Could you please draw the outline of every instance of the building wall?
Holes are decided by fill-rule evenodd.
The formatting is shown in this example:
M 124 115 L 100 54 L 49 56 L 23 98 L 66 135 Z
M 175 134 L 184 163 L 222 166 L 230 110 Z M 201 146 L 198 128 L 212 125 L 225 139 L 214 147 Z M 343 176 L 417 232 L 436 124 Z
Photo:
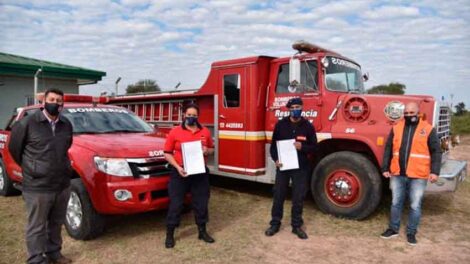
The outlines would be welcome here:
M 4 129 L 13 112 L 16 107 L 26 106 L 28 102 L 28 97 L 30 102 L 33 98 L 34 82 L 34 77 L 21 77 L 0 75 L 0 129 Z M 38 92 L 43 92 L 47 89 L 52 88 L 56 88 L 61 90 L 65 93 L 70 93 L 79 94 L 79 87 L 76 80 L 46 79 L 39 78 L 38 83 Z

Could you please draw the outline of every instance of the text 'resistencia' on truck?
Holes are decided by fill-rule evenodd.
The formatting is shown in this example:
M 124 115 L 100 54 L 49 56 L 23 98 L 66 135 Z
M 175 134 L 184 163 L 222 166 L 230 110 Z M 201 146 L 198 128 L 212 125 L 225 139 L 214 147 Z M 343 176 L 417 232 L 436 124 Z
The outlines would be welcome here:
M 110 97 L 108 103 L 121 106 L 134 112 L 145 121 L 157 125 L 162 132 L 182 122 L 181 107 L 188 102 L 197 102 L 201 109 L 200 121 L 212 130 L 215 140 L 215 154 L 209 165 L 212 174 L 272 184 L 275 178 L 275 168 L 268 151 L 275 122 L 290 114 L 284 105 L 291 97 L 301 97 L 304 102 L 303 116 L 314 124 L 319 142 L 319 149 L 312 158 L 315 168 L 312 174 L 310 186 L 314 198 L 321 211 L 338 216 L 362 220 L 375 210 L 382 196 L 383 177 L 380 172 L 385 142 L 393 124 L 402 118 L 405 104 L 409 102 L 417 102 L 421 110 L 421 115 L 437 129 L 443 152 L 443 164 L 438 183 L 428 184 L 427 192 L 455 191 L 459 182 L 463 181 L 466 174 L 466 162 L 449 159 L 451 110 L 449 105 L 424 95 L 373 95 L 365 94 L 363 82 L 368 76 L 362 74 L 360 65 L 352 60 L 337 53 L 306 42 L 301 41 L 294 44 L 293 48 L 298 51 L 294 56 L 281 58 L 258 56 L 215 62 L 206 81 L 199 90 L 192 90 L 141 94 Z
M 61 114 L 71 121 L 74 131 L 73 144 L 69 151 L 69 157 L 74 171 L 71 183 L 71 194 L 67 208 L 65 226 L 70 236 L 76 239 L 90 239 L 96 237 L 102 233 L 105 226 L 104 215 L 136 213 L 166 208 L 169 201 L 167 191 L 169 176 L 163 153 L 164 137 L 126 108 L 109 105 L 98 104 L 95 98 L 90 96 L 70 95 L 66 94 L 64 108 Z M 22 171 L 19 165 L 14 162 L 8 150 L 9 134 L 14 123 L 40 109 L 40 104 L 17 109 L 4 130 L 0 130 L 0 195 L 6 196 L 20 193 L 17 189 L 21 189 Z

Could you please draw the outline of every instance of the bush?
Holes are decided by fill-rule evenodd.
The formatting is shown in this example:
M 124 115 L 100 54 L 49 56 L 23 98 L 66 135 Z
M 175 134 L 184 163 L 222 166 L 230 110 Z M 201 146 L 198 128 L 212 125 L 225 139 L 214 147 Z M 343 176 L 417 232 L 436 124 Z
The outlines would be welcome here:
M 454 135 L 459 135 L 470 134 L 470 112 L 467 112 L 459 116 L 455 115 L 452 116 L 451 127 L 451 133 Z

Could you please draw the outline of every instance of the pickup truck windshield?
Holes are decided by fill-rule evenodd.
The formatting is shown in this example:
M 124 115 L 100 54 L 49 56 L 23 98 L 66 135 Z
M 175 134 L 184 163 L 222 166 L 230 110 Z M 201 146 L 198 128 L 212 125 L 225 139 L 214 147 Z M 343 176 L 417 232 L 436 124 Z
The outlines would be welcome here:
M 150 126 L 134 114 L 125 109 L 115 108 L 105 108 L 95 107 L 85 108 L 79 107 L 77 108 L 65 108 L 61 115 L 65 116 L 72 123 L 73 127 L 74 133 L 87 134 L 116 133 L 146 133 L 154 131 L 151 126 Z
M 364 89 L 362 76 L 360 67 L 356 64 L 346 60 L 329 56 L 327 58 L 329 66 L 326 69 L 326 85 L 329 90 L 343 92 L 364 93 Z

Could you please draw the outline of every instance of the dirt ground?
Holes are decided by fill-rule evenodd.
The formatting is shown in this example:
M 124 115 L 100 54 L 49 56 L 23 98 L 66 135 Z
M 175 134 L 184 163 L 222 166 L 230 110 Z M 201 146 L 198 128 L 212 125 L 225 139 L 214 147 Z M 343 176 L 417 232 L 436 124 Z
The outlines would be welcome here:
M 398 238 L 384 240 L 378 237 L 387 225 L 390 201 L 390 194 L 386 193 L 377 211 L 365 221 L 355 221 L 335 218 L 320 212 L 311 198 L 306 199 L 304 212 L 305 228 L 309 235 L 309 240 L 300 240 L 292 234 L 289 226 L 290 214 L 290 201 L 286 202 L 284 224 L 280 232 L 272 237 L 265 237 L 264 232 L 270 219 L 271 195 L 271 186 L 229 179 L 212 178 L 213 185 L 211 195 L 209 232 L 216 238 L 216 243 L 208 245 L 198 240 L 193 217 L 191 213 L 185 215 L 176 236 L 177 242 L 175 248 L 171 250 L 165 249 L 163 243 L 165 232 L 165 211 L 126 216 L 113 217 L 108 220 L 106 234 L 92 241 L 74 241 L 64 232 L 63 254 L 73 259 L 75 263 L 174 263 L 310 263 L 470 263 L 470 183 L 468 177 L 455 194 L 435 195 L 426 195 L 423 206 L 423 215 L 418 236 L 418 245 L 414 247 L 407 245 L 403 227 Z M 0 263 L 24 263 L 26 256 L 24 238 L 25 215 L 23 200 L 19 197 L 0 198 Z M 453 157 L 470 161 L 470 137 L 464 137 L 461 144 L 454 149 Z M 406 225 L 406 216 L 403 221 Z

